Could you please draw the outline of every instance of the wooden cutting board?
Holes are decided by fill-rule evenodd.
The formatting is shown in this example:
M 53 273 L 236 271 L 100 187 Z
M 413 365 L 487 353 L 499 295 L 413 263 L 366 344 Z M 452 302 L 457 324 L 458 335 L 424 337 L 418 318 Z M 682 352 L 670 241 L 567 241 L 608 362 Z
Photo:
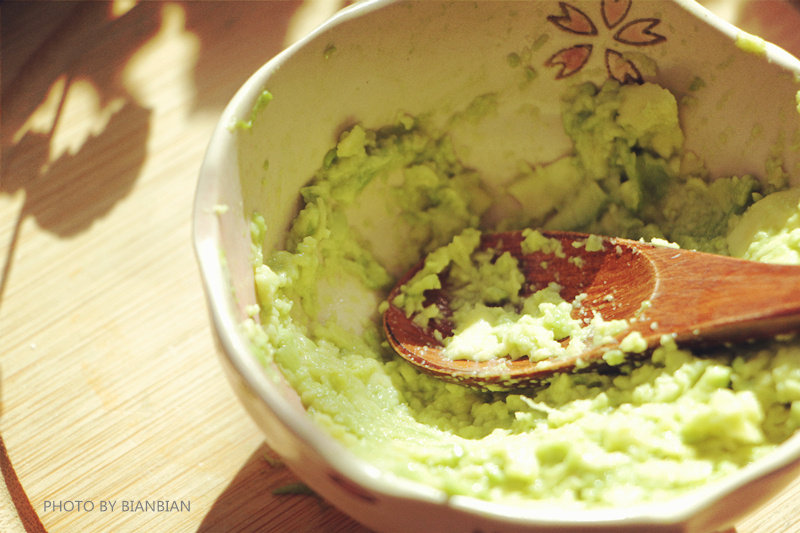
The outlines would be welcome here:
M 196 177 L 210 133 L 224 105 L 250 73 L 345 2 L 307 1 L 205 2 L 5 2 L 0 5 L 2 60 L 2 173 L 0 177 L 0 445 L 0 532 L 184 531 L 362 532 L 366 530 L 299 486 L 295 477 L 273 457 L 258 431 L 234 397 L 218 363 L 190 241 L 190 214 Z M 736 527 L 739 533 L 800 530 L 800 483 L 796 483 Z M 773 25 L 799 50 L 796 21 Z

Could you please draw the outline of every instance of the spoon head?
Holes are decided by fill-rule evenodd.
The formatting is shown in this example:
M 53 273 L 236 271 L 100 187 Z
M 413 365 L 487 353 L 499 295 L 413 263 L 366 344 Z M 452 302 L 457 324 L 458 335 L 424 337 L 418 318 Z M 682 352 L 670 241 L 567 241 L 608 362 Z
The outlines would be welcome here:
M 562 244 L 560 253 L 540 250 L 523 252 L 524 233 L 518 232 L 482 234 L 479 250 L 492 250 L 497 257 L 507 252 L 516 259 L 525 279 L 521 292 L 525 296 L 556 282 L 561 288 L 560 294 L 567 302 L 581 297 L 581 304 L 574 306 L 573 317 L 588 324 L 598 313 L 605 320 L 634 318 L 656 288 L 655 270 L 646 256 L 640 253 L 636 242 L 604 237 L 599 245 L 587 250 L 589 235 L 580 233 L 547 231 L 540 232 L 546 239 L 556 239 Z M 462 384 L 491 389 L 519 388 L 538 383 L 558 372 L 571 371 L 591 365 L 599 361 L 607 350 L 616 348 L 628 330 L 619 334 L 612 342 L 592 347 L 578 354 L 555 353 L 550 357 L 532 359 L 526 356 L 518 358 L 503 357 L 482 361 L 449 358 L 445 353 L 443 344 L 439 339 L 452 335 L 452 324 L 445 319 L 423 328 L 392 302 L 404 286 L 425 264 L 420 263 L 403 277 L 389 295 L 389 305 L 383 316 L 383 324 L 387 339 L 398 354 L 422 370 L 442 379 Z M 442 279 L 442 289 L 426 291 L 427 302 L 436 304 L 448 316 L 449 297 L 447 289 L 447 279 Z

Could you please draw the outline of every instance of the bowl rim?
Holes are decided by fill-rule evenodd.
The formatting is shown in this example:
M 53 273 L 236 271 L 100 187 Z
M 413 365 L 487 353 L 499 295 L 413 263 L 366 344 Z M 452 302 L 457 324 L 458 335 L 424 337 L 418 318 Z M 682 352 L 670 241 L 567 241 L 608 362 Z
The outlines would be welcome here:
M 192 213 L 192 241 L 212 325 L 220 344 L 220 354 L 236 373 L 235 378 L 265 405 L 294 437 L 304 442 L 335 471 L 368 490 L 385 496 L 441 504 L 470 515 L 492 518 L 499 522 L 537 526 L 591 525 L 599 527 L 639 525 L 670 525 L 687 521 L 747 484 L 800 461 L 800 431 L 765 456 L 722 478 L 664 502 L 646 503 L 628 507 L 584 508 L 553 507 L 552 503 L 511 504 L 458 495 L 453 496 L 433 487 L 384 472 L 354 454 L 306 417 L 296 417 L 296 410 L 274 387 L 230 310 L 236 307 L 225 268 L 220 258 L 221 244 L 218 217 L 208 215 L 216 204 L 218 178 L 236 170 L 236 136 L 231 132 L 237 119 L 248 116 L 257 98 L 268 84 L 270 77 L 299 50 L 341 24 L 404 0 L 362 0 L 343 9 L 265 63 L 242 84 L 224 109 L 213 131 L 200 167 Z M 691 0 L 671 0 L 676 4 L 734 41 L 750 35 Z M 800 61 L 777 45 L 764 41 L 763 53 L 769 61 L 800 74 Z

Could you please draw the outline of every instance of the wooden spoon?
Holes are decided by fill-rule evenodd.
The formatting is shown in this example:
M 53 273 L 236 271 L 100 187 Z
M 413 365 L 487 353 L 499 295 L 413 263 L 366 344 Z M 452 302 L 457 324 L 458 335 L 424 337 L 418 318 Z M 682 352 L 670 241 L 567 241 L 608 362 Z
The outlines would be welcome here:
M 628 319 L 631 326 L 615 338 L 615 342 L 592 348 L 576 357 L 555 357 L 532 362 L 526 357 L 513 360 L 504 358 L 483 362 L 449 359 L 442 354 L 443 346 L 433 335 L 433 331 L 421 328 L 400 309 L 391 303 L 402 286 L 423 266 L 421 262 L 402 278 L 389 295 L 390 304 L 383 317 L 384 329 L 388 340 L 397 353 L 424 371 L 446 380 L 479 387 L 500 390 L 530 386 L 558 372 L 573 371 L 579 366 L 604 364 L 602 357 L 607 350 L 617 348 L 620 341 L 631 332 L 640 332 L 650 350 L 660 345 L 663 335 L 671 335 L 678 345 L 707 345 L 769 337 L 800 330 L 800 266 L 775 265 L 655 245 L 619 238 L 604 238 L 602 251 L 589 252 L 582 246 L 573 246 L 573 242 L 584 243 L 589 235 L 575 232 L 541 231 L 544 236 L 561 240 L 564 258 L 543 252 L 523 254 L 520 248 L 522 232 L 483 234 L 480 248 L 509 253 L 517 258 L 527 281 L 527 290 L 533 292 L 556 280 L 563 288 L 560 295 L 569 302 L 582 293 L 587 294 L 578 312 L 582 318 L 589 318 L 599 312 L 605 320 Z M 449 311 L 446 288 L 426 293 L 429 300 L 439 305 L 446 317 Z M 447 321 L 436 326 L 444 336 L 450 335 Z M 572 257 L 580 257 L 583 265 L 578 267 Z M 547 261 L 548 269 L 540 268 L 541 261 Z

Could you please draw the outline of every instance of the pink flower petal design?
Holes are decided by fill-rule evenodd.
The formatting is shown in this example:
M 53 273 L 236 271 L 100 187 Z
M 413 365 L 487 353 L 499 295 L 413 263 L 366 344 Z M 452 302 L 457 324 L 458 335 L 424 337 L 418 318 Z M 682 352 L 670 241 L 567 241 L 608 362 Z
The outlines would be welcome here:
M 603 18 L 606 25 L 609 29 L 612 29 L 625 19 L 632 4 L 632 0 L 602 0 L 602 4 L 601 8 Z
M 573 75 L 583 67 L 590 57 L 593 47 L 591 44 L 580 44 L 560 50 L 553 55 L 545 62 L 545 66 L 550 67 L 560 65 L 561 69 L 556 76 L 556 79 L 561 79 Z
M 634 64 L 629 60 L 625 59 L 621 53 L 611 49 L 606 49 L 605 57 L 607 70 L 610 76 L 622 84 L 629 84 L 634 83 L 639 84 L 643 83 L 643 78 L 640 72 Z
M 614 39 L 623 44 L 635 45 L 639 46 L 656 44 L 666 40 L 665 36 L 650 31 L 660 23 L 660 19 L 652 18 L 643 18 L 632 21 L 626 24 L 614 35 Z
M 547 17 L 549 21 L 564 30 L 573 33 L 583 35 L 597 35 L 597 29 L 593 22 L 585 13 L 573 6 L 565 2 L 559 2 L 562 11 L 562 15 L 551 15 Z

